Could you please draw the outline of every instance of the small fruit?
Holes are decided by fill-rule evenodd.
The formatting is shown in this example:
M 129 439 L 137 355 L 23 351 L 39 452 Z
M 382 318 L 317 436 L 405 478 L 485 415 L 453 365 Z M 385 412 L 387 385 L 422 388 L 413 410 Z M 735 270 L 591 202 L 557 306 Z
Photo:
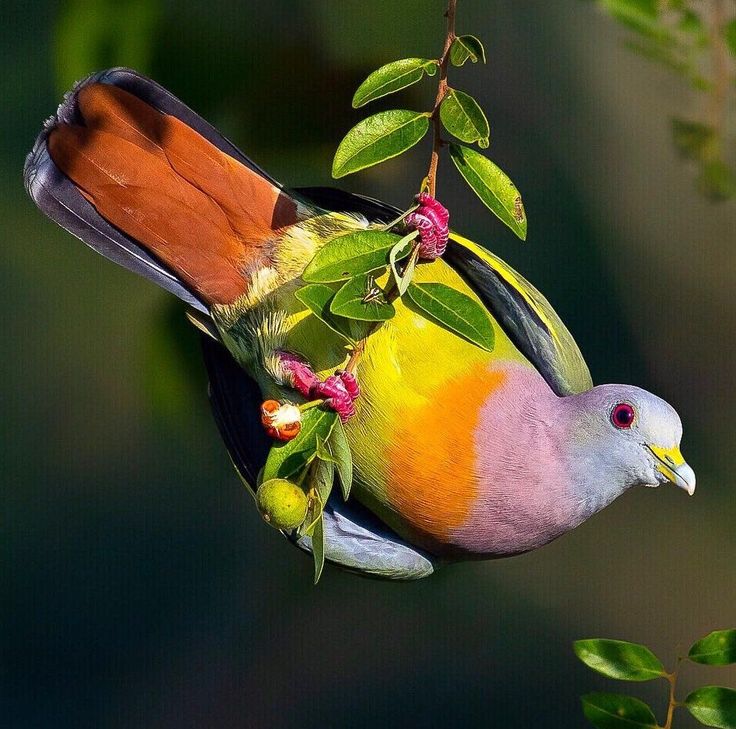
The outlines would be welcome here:
M 258 508 L 264 520 L 276 529 L 285 530 L 291 530 L 300 526 L 306 518 L 308 503 L 307 496 L 299 486 L 285 479 L 276 478 L 265 481 L 259 488 L 256 497 Z
M 275 400 L 267 400 L 261 404 L 261 421 L 269 436 L 284 441 L 289 441 L 296 437 L 301 429 L 301 410 L 296 406 L 289 403 L 282 404 Z

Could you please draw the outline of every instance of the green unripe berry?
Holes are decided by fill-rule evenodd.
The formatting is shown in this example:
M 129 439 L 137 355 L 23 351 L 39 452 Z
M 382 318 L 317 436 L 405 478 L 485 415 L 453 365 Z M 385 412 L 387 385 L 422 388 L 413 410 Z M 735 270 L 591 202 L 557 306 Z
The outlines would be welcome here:
M 258 489 L 256 497 L 258 508 L 264 520 L 273 527 L 280 530 L 291 530 L 300 526 L 306 518 L 308 503 L 307 496 L 299 486 L 285 479 L 275 478 L 264 482 Z

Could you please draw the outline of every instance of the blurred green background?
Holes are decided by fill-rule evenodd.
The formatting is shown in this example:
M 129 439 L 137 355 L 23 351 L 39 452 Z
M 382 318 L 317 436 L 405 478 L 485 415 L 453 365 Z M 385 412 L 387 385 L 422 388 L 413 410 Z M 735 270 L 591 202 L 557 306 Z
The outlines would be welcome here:
M 185 325 L 181 306 L 148 283 L 105 261 L 41 216 L 22 190 L 23 157 L 72 79 L 102 66 L 125 63 L 146 71 L 227 133 L 238 145 L 285 184 L 327 184 L 334 145 L 362 114 L 349 108 L 353 89 L 376 65 L 399 57 L 438 54 L 444 33 L 443 0 L 272 0 L 262 3 L 227 0 L 69 0 L 65 2 L 4 0 L 0 12 L 2 128 L 0 135 L 0 281 L 5 346 L 0 366 L 2 510 L 0 541 L 2 560 L 0 725 L 9 728 L 350 727 L 583 727 L 578 695 L 589 690 L 626 690 L 588 672 L 572 655 L 571 640 L 598 635 L 646 642 L 670 663 L 677 650 L 712 629 L 736 626 L 736 503 L 733 480 L 736 427 L 736 238 L 736 205 L 711 205 L 694 192 L 691 172 L 672 149 L 669 117 L 697 108 L 698 96 L 683 83 L 622 47 L 620 29 L 590 3 L 568 0 L 546 3 L 460 0 L 458 28 L 485 41 L 490 63 L 458 70 L 455 82 L 478 97 L 491 119 L 491 156 L 518 183 L 530 219 L 528 243 L 522 245 L 465 189 L 447 159 L 440 165 L 439 196 L 453 212 L 454 227 L 490 247 L 535 282 L 556 306 L 587 356 L 596 382 L 636 382 L 675 404 L 686 426 L 682 449 L 699 477 L 698 491 L 692 500 L 674 488 L 632 491 L 579 529 L 536 553 L 504 561 L 457 565 L 415 585 L 366 581 L 329 568 L 317 588 L 311 586 L 311 563 L 262 523 L 234 474 L 209 413 L 196 335 Z M 344 186 L 404 206 L 426 170 L 427 147 L 344 181 Z M 710 681 L 736 685 L 736 670 L 692 668 L 685 673 L 682 690 Z M 430 82 L 405 93 L 403 106 L 428 107 L 434 93 Z M 633 692 L 663 710 L 665 686 L 637 685 Z M 695 725 L 683 714 L 675 726 Z

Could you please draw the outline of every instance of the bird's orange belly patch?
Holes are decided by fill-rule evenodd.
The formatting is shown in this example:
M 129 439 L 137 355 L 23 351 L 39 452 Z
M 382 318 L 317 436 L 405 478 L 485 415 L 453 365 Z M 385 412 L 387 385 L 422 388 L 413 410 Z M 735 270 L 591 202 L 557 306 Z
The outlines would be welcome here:
M 460 378 L 449 381 L 433 395 L 428 404 L 414 408 L 402 408 L 397 434 L 387 454 L 388 466 L 387 496 L 391 505 L 411 528 L 439 543 L 445 543 L 452 532 L 466 522 L 477 496 L 479 475 L 476 455 L 475 438 L 482 406 L 492 394 L 504 385 L 507 376 L 501 370 L 489 370 L 483 365 L 481 372 L 476 369 Z

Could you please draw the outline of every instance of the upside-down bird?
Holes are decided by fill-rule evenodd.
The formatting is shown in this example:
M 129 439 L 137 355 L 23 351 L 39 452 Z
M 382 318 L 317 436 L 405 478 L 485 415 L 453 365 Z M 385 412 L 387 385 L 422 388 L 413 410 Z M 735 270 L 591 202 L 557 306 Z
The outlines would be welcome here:
M 594 387 L 587 367 L 573 338 L 545 298 L 519 274 L 482 247 L 453 234 L 442 259 L 416 268 L 415 281 L 445 283 L 485 307 L 495 330 L 495 346 L 488 352 L 421 315 L 410 302 L 396 301 L 396 315 L 369 337 L 357 372 L 361 391 L 345 430 L 353 456 L 355 479 L 349 502 L 334 494 L 325 509 L 326 559 L 354 571 L 394 579 L 415 579 L 432 573 L 439 562 L 509 556 L 536 549 L 581 524 L 632 486 L 672 483 L 693 494 L 696 476 L 680 454 L 681 422 L 672 406 L 639 387 L 611 384 Z M 258 418 L 263 398 L 299 400 L 287 352 L 300 358 L 323 382 L 346 364 L 345 343 L 294 296 L 306 265 L 326 242 L 351 231 L 381 227 L 397 216 L 394 208 L 377 201 L 327 188 L 284 189 L 203 119 L 155 82 L 124 68 L 94 74 L 77 85 L 46 124 L 26 162 L 25 181 L 31 197 L 45 214 L 104 256 L 149 279 L 186 302 L 204 334 L 204 351 L 214 415 L 233 461 L 247 483 L 254 484 L 270 445 Z M 310 549 L 309 538 L 290 536 L 301 548 Z

